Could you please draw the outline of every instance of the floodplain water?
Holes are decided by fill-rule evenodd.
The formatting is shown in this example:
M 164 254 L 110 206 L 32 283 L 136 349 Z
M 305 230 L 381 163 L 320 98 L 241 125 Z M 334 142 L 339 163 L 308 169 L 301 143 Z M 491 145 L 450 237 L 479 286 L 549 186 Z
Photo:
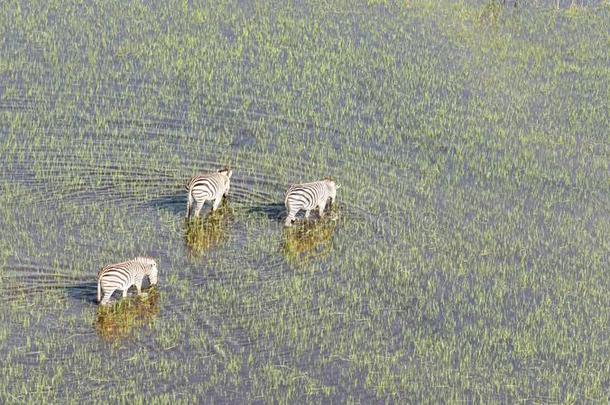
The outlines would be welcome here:
M 276 5 L 225 1 L 210 5 L 146 2 L 125 9 L 120 2 L 96 3 L 15 2 L 0 6 L 0 273 L 0 354 L 5 372 L 0 375 L 0 403 L 74 402 L 105 397 L 110 401 L 237 402 L 437 402 L 581 402 L 603 400 L 610 387 L 607 341 L 610 234 L 609 54 L 607 50 L 610 9 L 605 2 L 538 2 L 532 7 L 494 2 L 319 2 Z M 153 256 L 159 263 L 159 285 L 140 298 L 132 296 L 106 309 L 96 305 L 96 273 L 102 266 L 140 255 Z M 337 202 L 326 215 L 285 229 L 283 195 L 290 184 L 330 176 L 341 184 Z M 203 210 L 201 219 L 186 222 L 186 181 L 194 174 L 230 165 L 233 171 L 229 198 L 216 213 Z

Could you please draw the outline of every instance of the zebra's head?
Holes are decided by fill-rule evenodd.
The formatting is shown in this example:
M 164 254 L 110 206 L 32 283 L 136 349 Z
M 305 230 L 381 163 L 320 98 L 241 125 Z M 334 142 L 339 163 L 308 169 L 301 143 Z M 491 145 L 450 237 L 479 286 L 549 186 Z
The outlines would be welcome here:
M 158 272 L 157 263 L 153 260 L 152 264 L 150 265 L 150 269 L 148 274 L 149 280 L 151 285 L 156 285 L 158 281 Z
M 158 276 L 157 278 L 158 271 L 157 264 L 155 260 L 149 257 L 144 257 L 140 256 L 133 260 L 138 261 L 147 267 L 147 273 L 151 285 L 156 285 L 158 281 Z
M 232 174 L 232 170 L 231 170 L 227 167 L 224 168 L 219 170 L 218 169 L 218 173 L 224 174 L 230 179 Z
M 336 192 L 339 187 L 334 180 L 328 177 L 324 179 L 324 181 L 329 191 L 329 195 L 333 202 L 335 201 L 336 196 Z

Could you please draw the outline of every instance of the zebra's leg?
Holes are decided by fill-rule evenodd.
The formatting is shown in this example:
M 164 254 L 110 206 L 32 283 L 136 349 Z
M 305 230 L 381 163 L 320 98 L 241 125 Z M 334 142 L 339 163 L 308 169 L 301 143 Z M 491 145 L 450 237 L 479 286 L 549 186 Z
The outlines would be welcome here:
M 199 217 L 200 212 L 205 202 L 205 200 L 201 200 L 203 201 L 197 201 L 197 204 L 195 210 L 195 217 Z
M 213 205 L 212 210 L 215 211 L 217 210 L 220 205 L 220 204 L 222 201 L 222 199 L 223 195 L 221 195 L 215 199 Z
M 188 196 L 187 207 L 186 219 L 188 220 L 190 217 L 191 213 L 191 209 L 193 201 L 193 198 L 190 192 L 189 192 Z
M 292 212 L 294 211 L 289 210 L 287 217 L 284 224 L 286 227 L 290 227 L 291 226 L 293 221 L 295 220 L 296 214 L 298 211 L 299 210 Z
M 110 299 L 110 298 L 114 292 L 114 290 L 110 290 L 108 291 L 104 291 L 104 295 L 101 301 L 101 305 L 107 305 Z
M 306 210 L 305 213 L 305 219 L 308 219 L 310 215 L 310 210 Z
M 129 287 L 128 287 L 123 290 L 122 291 L 122 297 L 125 298 L 127 297 L 127 294 Z
M 137 290 L 137 295 L 140 296 L 146 297 L 148 295 L 146 292 L 142 293 L 142 291 L 141 291 L 143 279 L 139 279 L 135 281 L 135 285 Z
M 326 201 L 324 201 L 319 204 L 319 213 L 320 217 L 323 217 L 326 204 Z

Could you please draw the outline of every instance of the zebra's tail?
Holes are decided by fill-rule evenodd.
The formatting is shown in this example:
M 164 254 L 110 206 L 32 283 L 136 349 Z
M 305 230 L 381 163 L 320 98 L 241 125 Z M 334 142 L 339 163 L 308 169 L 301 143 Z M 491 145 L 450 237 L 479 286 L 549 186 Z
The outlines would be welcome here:
M 193 178 L 191 178 L 184 186 L 184 188 L 187 193 L 187 199 L 188 197 L 187 204 L 187 209 L 186 218 L 187 220 L 190 216 L 191 210 L 191 205 L 193 200 L 192 193 L 192 189 L 191 185 Z
M 285 193 L 284 198 L 284 202 L 286 206 L 288 203 L 288 198 L 291 191 L 294 187 L 294 184 L 291 184 L 288 189 Z
M 188 220 L 190 217 L 191 213 L 191 209 L 193 201 L 193 198 L 190 190 L 189 189 L 187 200 L 187 208 L 186 219 Z
M 100 302 L 101 298 L 101 278 L 98 278 L 97 289 L 97 302 Z

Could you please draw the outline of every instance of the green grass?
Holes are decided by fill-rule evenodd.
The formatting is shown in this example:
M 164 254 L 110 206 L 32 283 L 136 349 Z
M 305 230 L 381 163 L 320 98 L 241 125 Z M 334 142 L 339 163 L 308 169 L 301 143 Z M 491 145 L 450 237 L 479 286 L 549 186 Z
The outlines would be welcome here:
M 245 402 L 402 402 L 565 403 L 604 402 L 610 385 L 607 326 L 610 322 L 608 270 L 610 246 L 609 193 L 610 8 L 607 1 L 557 7 L 554 1 L 506 7 L 492 1 L 468 2 L 416 0 L 405 2 L 319 2 L 280 5 L 261 2 L 154 2 L 125 5 L 121 2 L 10 1 L 0 4 L 0 295 L 4 309 L 0 313 L 0 403 L 75 403 L 90 399 L 142 403 Z M 95 302 L 95 275 L 102 266 L 141 255 L 155 256 L 159 264 L 159 286 L 152 300 L 131 299 L 101 310 Z M 340 183 L 334 215 L 283 229 L 283 194 L 289 184 L 330 176 Z M 234 170 L 229 201 L 218 213 L 185 224 L 185 183 L 193 174 L 229 165 Z
M 153 289 L 141 296 L 130 299 L 121 300 L 117 303 L 99 307 L 95 326 L 99 336 L 108 341 L 116 341 L 130 337 L 134 330 L 151 323 L 157 315 L 159 311 L 159 294 Z

